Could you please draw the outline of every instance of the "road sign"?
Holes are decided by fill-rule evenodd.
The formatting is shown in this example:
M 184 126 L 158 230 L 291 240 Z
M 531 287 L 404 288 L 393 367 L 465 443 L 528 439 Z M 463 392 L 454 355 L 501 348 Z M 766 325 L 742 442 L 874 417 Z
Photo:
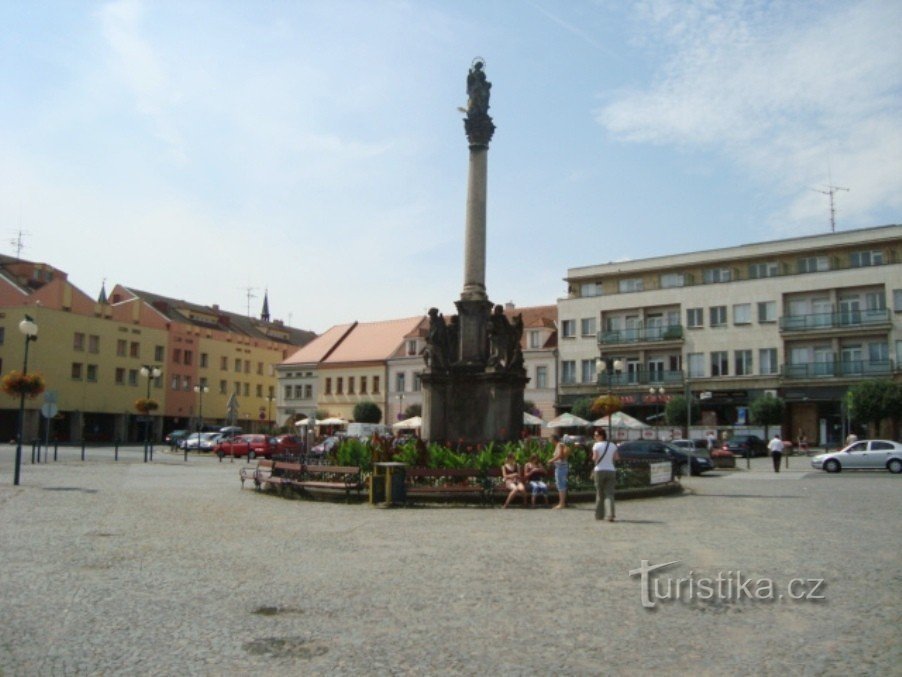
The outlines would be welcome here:
M 57 397 L 58 393 L 54 390 L 46 390 L 44 393 L 44 402 L 46 403 L 57 404 Z
M 710 399 L 712 398 L 712 394 L 709 390 L 704 392 L 700 393 L 699 398 L 701 400 L 705 400 Z
M 42 405 L 41 409 L 41 413 L 43 417 L 48 418 L 53 418 L 58 412 L 58 407 L 55 403 L 51 402 L 47 402 Z

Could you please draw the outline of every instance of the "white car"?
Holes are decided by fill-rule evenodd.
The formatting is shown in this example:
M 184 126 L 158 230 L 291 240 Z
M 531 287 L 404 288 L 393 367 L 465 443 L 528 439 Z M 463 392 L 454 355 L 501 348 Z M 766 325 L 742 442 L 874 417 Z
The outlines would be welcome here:
M 216 432 L 205 432 L 203 433 L 193 433 L 184 440 L 179 443 L 179 448 L 183 449 L 192 450 L 210 451 L 223 434 Z
M 844 469 L 886 469 L 893 473 L 902 473 L 902 444 L 886 440 L 859 440 L 839 451 L 816 455 L 811 460 L 812 467 L 816 469 L 822 469 L 828 472 L 839 472 Z

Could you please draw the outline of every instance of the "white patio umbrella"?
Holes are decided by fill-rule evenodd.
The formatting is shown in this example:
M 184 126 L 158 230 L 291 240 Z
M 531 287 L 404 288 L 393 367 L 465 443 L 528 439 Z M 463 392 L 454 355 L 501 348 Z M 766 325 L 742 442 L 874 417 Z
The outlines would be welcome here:
M 548 422 L 545 427 L 554 428 L 581 427 L 587 427 L 593 425 L 588 421 L 570 413 L 564 413 Z
M 335 417 L 331 417 L 326 419 L 317 421 L 317 424 L 323 426 L 342 426 L 346 425 L 346 421 L 340 418 Z
M 528 412 L 524 412 L 523 417 L 523 424 L 533 426 L 540 426 L 545 424 L 544 420 Z
M 296 421 L 294 425 L 297 427 L 301 427 L 310 425 L 309 418 Z M 314 425 L 318 425 L 322 424 L 322 420 L 316 419 Z
M 410 418 L 396 422 L 391 427 L 396 430 L 407 429 L 418 429 L 422 427 L 422 418 L 419 416 L 415 416 Z
M 609 417 L 603 417 L 594 421 L 592 425 L 599 427 L 623 428 L 637 430 L 646 429 L 652 427 L 623 412 L 615 412 Z

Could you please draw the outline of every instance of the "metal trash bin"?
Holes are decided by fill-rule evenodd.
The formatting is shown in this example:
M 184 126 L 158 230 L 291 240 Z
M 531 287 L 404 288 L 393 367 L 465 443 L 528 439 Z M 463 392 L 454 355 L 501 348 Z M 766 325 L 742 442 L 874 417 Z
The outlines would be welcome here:
M 406 464 L 399 462 L 383 462 L 374 464 L 373 472 L 370 478 L 370 504 L 383 504 L 387 506 L 402 505 L 406 502 Z

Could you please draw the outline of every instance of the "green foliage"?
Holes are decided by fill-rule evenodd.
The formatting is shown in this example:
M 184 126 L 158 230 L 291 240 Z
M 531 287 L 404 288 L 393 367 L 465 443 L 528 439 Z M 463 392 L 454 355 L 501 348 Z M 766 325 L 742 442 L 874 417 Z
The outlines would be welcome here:
M 413 467 L 421 465 L 420 454 L 416 441 L 412 440 L 399 446 L 396 450 L 393 459 L 395 461 L 404 463 L 411 467 Z
M 594 400 L 593 398 L 583 398 L 575 401 L 570 412 L 574 415 L 590 421 L 595 418 L 592 413 L 592 408 Z
M 437 443 L 429 443 L 427 447 L 427 466 L 430 468 L 462 468 L 469 467 L 472 462 L 468 453 L 453 450 Z
M 363 401 L 355 404 L 353 411 L 353 417 L 355 422 L 366 423 L 379 423 L 382 419 L 382 411 L 376 403 L 371 401 Z
M 412 418 L 418 416 L 422 416 L 422 404 L 410 404 L 404 411 L 402 415 L 404 419 Z
M 329 412 L 325 410 L 316 410 L 314 417 L 319 420 L 324 420 L 331 417 L 330 416 Z M 306 416 L 302 416 L 299 418 L 307 418 Z
M 765 425 L 765 437 L 769 437 L 768 429 L 770 425 L 778 425 L 782 424 L 784 415 L 785 404 L 782 399 L 769 395 L 765 395 L 754 399 L 749 406 L 751 422 L 757 425 Z
M 878 428 L 880 421 L 887 418 L 895 420 L 902 411 L 902 384 L 887 380 L 868 380 L 856 384 L 849 389 L 848 396 L 851 418 L 857 422 L 873 424 L 875 433 Z
M 372 471 L 372 455 L 370 447 L 362 441 L 356 438 L 346 438 L 340 444 L 336 453 L 336 460 L 339 465 L 358 466 L 365 472 Z
M 674 426 L 686 426 L 687 407 L 686 398 L 678 395 L 673 397 L 666 403 L 664 413 L 665 422 L 669 425 Z M 690 405 L 691 409 L 690 415 L 692 420 L 688 423 L 691 425 L 698 422 L 700 414 L 700 408 L 698 403 L 693 400 Z

